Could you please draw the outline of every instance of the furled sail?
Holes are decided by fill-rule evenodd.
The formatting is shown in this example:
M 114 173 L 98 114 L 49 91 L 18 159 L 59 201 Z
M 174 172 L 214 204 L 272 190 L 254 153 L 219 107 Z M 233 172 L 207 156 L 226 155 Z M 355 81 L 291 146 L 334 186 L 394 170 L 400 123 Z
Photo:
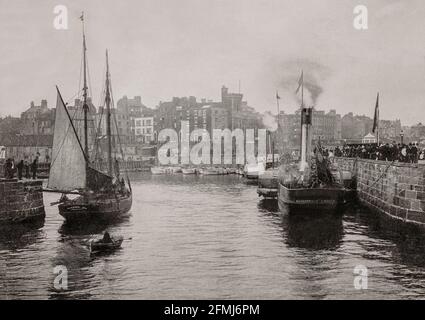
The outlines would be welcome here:
M 52 159 L 48 184 L 48 188 L 64 191 L 71 191 L 77 189 L 82 189 L 86 187 L 86 161 L 84 153 L 79 140 L 74 129 L 59 91 L 58 89 L 57 96 L 56 113 L 54 133 L 52 152 Z

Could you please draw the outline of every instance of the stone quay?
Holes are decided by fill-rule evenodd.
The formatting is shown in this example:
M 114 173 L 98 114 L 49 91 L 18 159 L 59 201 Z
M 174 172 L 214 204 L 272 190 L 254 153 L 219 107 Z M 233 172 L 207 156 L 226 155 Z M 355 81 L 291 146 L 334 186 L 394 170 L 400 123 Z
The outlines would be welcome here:
M 335 158 L 334 160 L 342 170 L 350 170 L 356 178 L 357 192 L 358 199 L 361 203 L 374 210 L 383 213 L 388 216 L 403 222 L 425 227 L 425 165 L 419 164 L 392 162 L 353 158 Z
M 45 218 L 45 212 L 43 200 L 42 181 L 40 180 L 23 180 L 19 181 L 16 179 L 0 179 L 0 224 L 13 223 L 18 223 L 37 220 Z

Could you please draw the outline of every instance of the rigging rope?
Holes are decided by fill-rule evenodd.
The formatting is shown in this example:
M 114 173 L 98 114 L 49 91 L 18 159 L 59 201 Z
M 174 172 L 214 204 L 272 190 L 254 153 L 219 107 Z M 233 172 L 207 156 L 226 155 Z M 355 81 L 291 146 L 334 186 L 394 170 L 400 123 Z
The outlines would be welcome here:
M 115 113 L 113 113 L 113 115 L 115 126 L 117 131 L 117 135 L 120 151 L 123 162 L 125 161 L 124 154 L 122 147 L 120 136 L 118 129 Z M 114 106 L 114 98 L 112 88 L 112 80 L 110 76 L 110 81 L 111 106 Z M 131 186 L 129 180 L 129 178 L 127 170 L 125 172 L 126 179 L 131 191 Z
M 369 188 L 372 188 L 376 183 L 380 181 L 387 172 L 390 167 L 390 166 L 394 164 L 395 160 L 394 160 L 389 164 L 388 164 L 384 171 L 378 179 L 373 182 L 370 186 L 366 186 Z

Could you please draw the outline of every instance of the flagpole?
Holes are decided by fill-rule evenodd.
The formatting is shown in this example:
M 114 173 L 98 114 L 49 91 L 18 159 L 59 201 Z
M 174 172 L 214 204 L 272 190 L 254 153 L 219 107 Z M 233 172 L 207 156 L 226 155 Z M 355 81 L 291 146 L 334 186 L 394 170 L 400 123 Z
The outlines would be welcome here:
M 302 84 L 301 91 L 301 108 L 305 107 L 304 106 L 303 101 L 303 90 L 304 86 L 303 75 L 303 71 L 302 69 L 301 82 L 302 80 L 301 86 Z
M 280 141 L 280 110 L 279 101 L 280 97 L 277 90 L 276 89 L 276 94 L 277 110 L 278 114 L 277 115 L 277 120 L 278 124 L 277 129 L 277 135 L 276 135 Z M 274 167 L 274 140 L 273 142 L 273 169 Z
M 377 146 L 379 147 L 380 140 L 380 136 L 379 129 L 380 131 L 379 120 L 380 117 L 379 112 L 379 93 L 378 91 L 377 96 L 375 110 L 375 115 L 374 119 L 376 127 L 377 135 Z
M 278 120 L 279 120 L 279 116 L 280 112 L 279 102 L 280 96 L 278 95 L 278 91 L 276 91 L 276 100 L 277 104 Z M 278 126 L 279 124 L 279 123 L 278 121 Z
M 377 125 L 377 139 L 378 145 L 379 147 L 380 133 L 380 123 L 379 125 L 380 120 L 379 107 L 379 91 L 377 95 L 378 97 L 378 110 Z
M 379 137 L 380 139 L 379 130 L 379 126 L 378 124 L 377 131 L 377 144 L 379 147 Z
M 379 129 L 379 119 L 378 117 L 377 124 L 377 146 L 379 147 L 380 138 Z

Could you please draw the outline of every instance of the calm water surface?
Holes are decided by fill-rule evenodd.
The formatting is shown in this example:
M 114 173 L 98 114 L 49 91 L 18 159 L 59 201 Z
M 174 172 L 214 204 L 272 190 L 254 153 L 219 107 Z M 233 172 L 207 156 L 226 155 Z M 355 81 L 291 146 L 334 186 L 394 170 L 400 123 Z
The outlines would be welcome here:
M 25 298 L 50 299 L 77 298 L 106 299 L 198 299 L 207 298 L 230 299 L 323 299 L 421 298 L 425 297 L 425 237 L 419 233 L 389 225 L 381 219 L 361 208 L 350 208 L 339 215 L 295 218 L 279 212 L 275 201 L 261 201 L 256 194 L 256 186 L 246 184 L 243 178 L 236 176 L 152 176 L 148 174 L 132 175 L 134 200 L 131 216 L 111 225 L 67 225 L 57 211 L 57 207 L 48 205 L 59 197 L 54 194 L 45 194 L 46 216 L 44 223 L 10 229 L 0 228 L 0 299 Z M 121 249 L 111 254 L 91 256 L 87 244 L 93 236 L 100 236 L 106 229 L 125 238 Z M 57 264 L 68 267 L 68 291 L 58 292 L 53 288 L 54 268 Z M 369 273 L 367 290 L 356 290 L 353 285 L 355 265 L 367 266 Z

